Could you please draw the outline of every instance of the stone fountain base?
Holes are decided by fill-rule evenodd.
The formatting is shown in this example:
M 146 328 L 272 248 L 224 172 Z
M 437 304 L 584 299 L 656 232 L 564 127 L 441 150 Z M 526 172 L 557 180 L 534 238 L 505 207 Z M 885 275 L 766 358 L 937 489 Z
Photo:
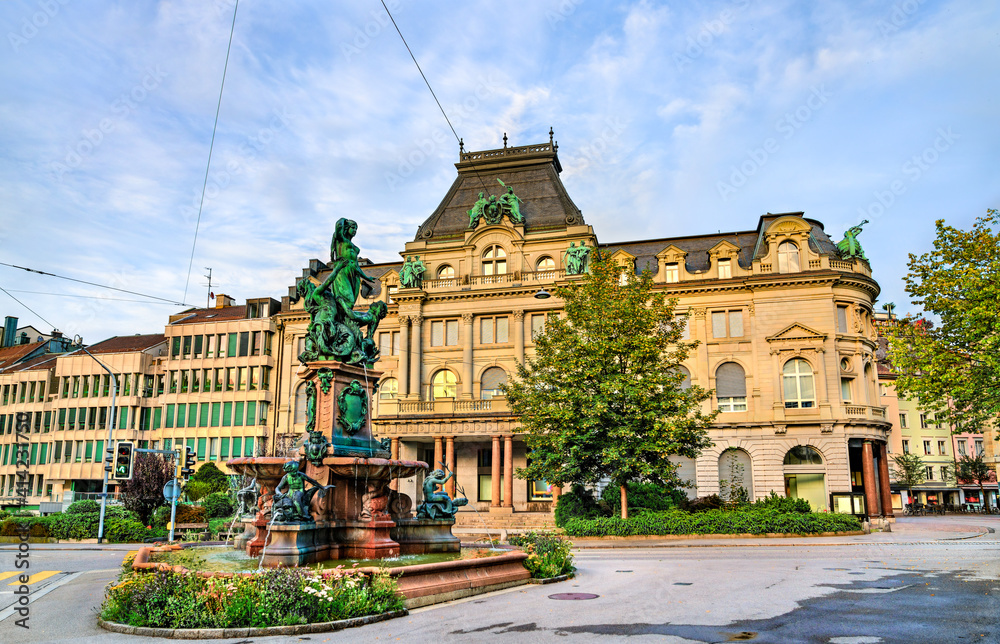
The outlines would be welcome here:
M 452 552 L 459 552 L 461 548 L 460 540 L 451 533 L 452 527 L 455 523 L 455 519 L 436 520 L 409 518 L 396 519 L 396 525 L 389 535 L 399 544 L 400 554 L 407 555 Z

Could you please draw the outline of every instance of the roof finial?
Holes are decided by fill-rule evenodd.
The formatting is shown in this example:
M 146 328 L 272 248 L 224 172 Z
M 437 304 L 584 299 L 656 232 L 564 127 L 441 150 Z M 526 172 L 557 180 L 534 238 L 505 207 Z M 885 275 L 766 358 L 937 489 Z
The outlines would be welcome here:
M 464 139 L 460 138 L 460 161 L 464 151 Z
M 505 131 L 503 138 L 504 143 L 504 147 L 505 149 L 507 148 L 507 144 L 508 138 L 506 133 Z
M 550 140 L 550 145 L 553 145 L 554 141 L 553 143 L 554 131 L 553 129 L 550 125 L 550 132 L 549 130 Z

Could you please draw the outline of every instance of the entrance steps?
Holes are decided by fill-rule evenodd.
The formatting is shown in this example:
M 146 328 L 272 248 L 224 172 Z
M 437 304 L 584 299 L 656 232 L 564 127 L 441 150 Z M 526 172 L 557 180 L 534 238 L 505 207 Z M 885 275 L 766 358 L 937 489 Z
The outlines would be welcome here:
M 548 512 L 516 512 L 509 514 L 496 514 L 468 512 L 460 512 L 456 514 L 456 523 L 453 527 L 453 534 L 484 535 L 488 532 L 496 532 L 505 531 L 509 533 L 519 533 L 533 531 L 557 531 L 553 514 Z

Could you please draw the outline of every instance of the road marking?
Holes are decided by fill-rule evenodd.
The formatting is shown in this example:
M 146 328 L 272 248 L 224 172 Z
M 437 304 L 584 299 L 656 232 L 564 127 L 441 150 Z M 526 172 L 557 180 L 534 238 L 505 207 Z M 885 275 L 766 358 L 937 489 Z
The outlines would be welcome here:
M 76 572 L 68 574 L 56 582 L 47 586 L 39 591 L 29 594 L 29 603 L 33 602 L 54 590 L 66 584 L 80 576 L 83 573 Z M 0 612 L 0 623 L 13 615 L 17 606 L 12 606 Z
M 44 571 L 30 576 L 27 582 L 27 586 L 43 580 L 60 573 L 62 571 Z M 17 585 L 21 582 L 15 581 L 8 584 L 9 585 Z
M 12 571 L 8 572 L 0 573 L 0 581 L 4 580 L 10 577 L 17 575 L 19 573 L 16 571 Z

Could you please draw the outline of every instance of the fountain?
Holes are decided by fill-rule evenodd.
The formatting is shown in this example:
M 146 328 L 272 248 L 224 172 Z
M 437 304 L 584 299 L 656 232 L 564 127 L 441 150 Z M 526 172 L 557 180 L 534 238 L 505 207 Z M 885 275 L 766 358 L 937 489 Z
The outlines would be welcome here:
M 252 558 L 260 557 L 260 566 L 300 566 L 332 559 L 378 559 L 404 555 L 461 551 L 460 541 L 450 533 L 457 508 L 468 502 L 438 491 L 452 474 L 437 470 L 428 475 L 424 484 L 425 501 L 417 508 L 417 517 L 411 515 L 412 499 L 389 488 L 392 479 L 412 477 L 420 469 L 430 470 L 426 462 L 391 459 L 387 441 L 379 443 L 372 435 L 368 405 L 382 373 L 373 370 L 379 354 L 374 340 L 376 328 L 388 311 L 385 302 L 377 301 L 366 311 L 354 310 L 359 293 L 372 283 L 357 264 L 358 248 L 351 242 L 358 225 L 345 218 L 337 222 L 331 248 L 330 275 L 318 286 L 307 276 L 296 284 L 296 301 L 301 299 L 311 318 L 297 375 L 306 382 L 308 440 L 291 456 L 233 458 L 226 463 L 231 470 L 257 481 L 256 513 L 244 520 L 244 532 L 234 542 Z

